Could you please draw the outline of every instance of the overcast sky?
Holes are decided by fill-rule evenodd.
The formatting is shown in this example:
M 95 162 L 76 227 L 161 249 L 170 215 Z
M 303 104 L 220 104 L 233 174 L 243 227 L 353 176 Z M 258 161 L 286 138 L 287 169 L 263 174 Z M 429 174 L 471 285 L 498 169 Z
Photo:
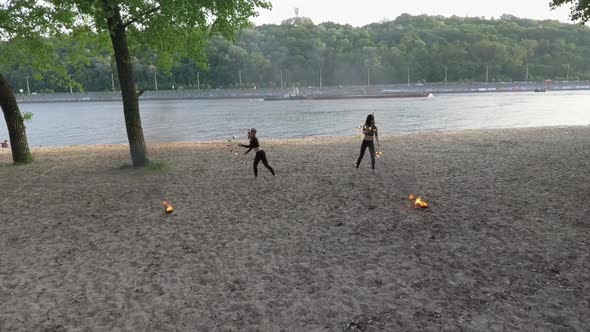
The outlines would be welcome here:
M 351 24 L 355 26 L 360 26 L 386 19 L 393 19 L 403 13 L 409 13 L 415 15 L 423 14 L 451 16 L 455 15 L 459 16 L 498 17 L 504 14 L 511 14 L 519 17 L 539 19 L 556 19 L 561 21 L 568 22 L 569 8 L 566 6 L 553 11 L 549 7 L 549 0 L 410 0 L 270 0 L 273 5 L 272 11 L 261 11 L 259 16 L 253 20 L 257 25 L 268 23 L 280 24 L 284 20 L 294 16 L 294 8 L 299 8 L 299 15 L 311 18 L 316 24 L 328 21 Z

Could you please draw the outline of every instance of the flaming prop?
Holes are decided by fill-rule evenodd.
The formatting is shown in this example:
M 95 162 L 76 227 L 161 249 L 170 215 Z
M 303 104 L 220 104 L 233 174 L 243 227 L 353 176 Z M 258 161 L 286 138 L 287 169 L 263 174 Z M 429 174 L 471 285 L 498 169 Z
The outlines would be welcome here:
M 375 157 L 378 158 L 382 157 L 383 153 L 382 151 L 378 151 L 376 152 L 375 153 Z
M 170 214 L 171 213 L 175 210 L 174 209 L 167 201 L 165 201 L 162 203 L 166 208 L 166 213 Z
M 237 139 L 236 135 L 233 135 L 232 138 L 227 140 L 228 143 L 227 146 L 229 148 L 229 152 L 234 155 L 236 156 L 236 162 L 238 162 L 238 161 L 242 164 L 244 163 L 244 159 L 239 156 L 239 143 L 238 143 L 234 141 L 233 140 Z
M 409 201 L 413 201 L 413 207 L 419 208 L 423 208 L 424 209 L 429 207 L 429 204 L 420 197 L 420 196 L 416 198 L 412 193 L 409 197 Z

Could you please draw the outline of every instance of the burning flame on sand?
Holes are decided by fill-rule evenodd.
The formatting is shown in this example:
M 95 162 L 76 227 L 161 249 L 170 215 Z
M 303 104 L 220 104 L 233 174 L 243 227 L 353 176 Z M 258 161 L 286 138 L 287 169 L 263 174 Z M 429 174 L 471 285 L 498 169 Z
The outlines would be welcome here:
M 166 213 L 170 214 L 171 213 L 175 210 L 174 209 L 167 201 L 165 201 L 162 203 L 166 208 Z
M 429 206 L 429 204 L 420 197 L 417 197 L 416 199 L 415 195 L 411 194 L 409 197 L 409 201 L 413 201 L 413 206 L 415 207 L 424 208 L 428 208 Z

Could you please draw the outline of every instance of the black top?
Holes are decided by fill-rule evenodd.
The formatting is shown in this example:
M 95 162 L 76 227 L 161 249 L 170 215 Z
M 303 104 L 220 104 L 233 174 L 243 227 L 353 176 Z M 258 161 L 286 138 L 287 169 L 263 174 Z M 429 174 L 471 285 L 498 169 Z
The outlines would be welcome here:
M 364 126 L 363 129 L 363 133 L 366 135 L 372 136 L 377 135 L 377 127 L 375 126 L 368 126 L 370 127 Z
M 252 149 L 260 147 L 260 145 L 258 140 L 255 136 L 254 138 L 250 139 L 250 144 L 248 145 L 241 144 L 242 147 L 248 148 L 248 150 L 246 153 L 250 152 Z

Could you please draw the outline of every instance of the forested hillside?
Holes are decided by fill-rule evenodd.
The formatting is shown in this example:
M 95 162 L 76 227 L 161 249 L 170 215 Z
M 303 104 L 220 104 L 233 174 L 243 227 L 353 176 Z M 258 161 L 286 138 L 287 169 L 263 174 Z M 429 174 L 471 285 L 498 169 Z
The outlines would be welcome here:
M 305 17 L 287 20 L 280 25 L 265 25 L 242 31 L 233 42 L 220 38 L 213 38 L 206 47 L 207 65 L 198 66 L 188 61 L 177 62 L 169 73 L 157 69 L 156 62 L 157 55 L 139 44 L 135 46 L 135 72 L 138 88 L 155 89 L 155 74 L 159 89 L 184 88 L 208 88 L 239 87 L 240 77 L 243 88 L 262 87 L 281 87 L 281 75 L 284 87 L 289 87 L 293 84 L 319 86 L 321 77 L 324 86 L 345 85 L 406 83 L 409 71 L 411 82 L 443 82 L 447 73 L 447 81 L 485 81 L 487 66 L 489 81 L 522 81 L 526 79 L 528 65 L 529 81 L 538 81 L 547 79 L 560 80 L 571 79 L 590 80 L 590 31 L 587 27 L 550 21 L 539 21 L 506 16 L 494 19 L 403 15 L 392 21 L 377 23 L 359 28 L 332 23 L 315 24 Z M 113 61 L 99 49 L 102 44 L 91 42 L 92 38 L 79 41 L 72 38 L 64 38 L 56 55 L 67 61 L 75 91 L 106 91 L 112 89 L 111 70 Z M 34 77 L 34 72 L 16 59 L 10 59 L 11 67 L 5 74 L 15 88 L 27 90 L 25 78 L 29 76 L 31 91 L 69 91 L 69 82 L 55 82 L 50 74 Z M 68 50 L 86 49 L 93 55 L 89 61 L 77 61 Z M 0 47 L 10 47 L 5 41 Z

